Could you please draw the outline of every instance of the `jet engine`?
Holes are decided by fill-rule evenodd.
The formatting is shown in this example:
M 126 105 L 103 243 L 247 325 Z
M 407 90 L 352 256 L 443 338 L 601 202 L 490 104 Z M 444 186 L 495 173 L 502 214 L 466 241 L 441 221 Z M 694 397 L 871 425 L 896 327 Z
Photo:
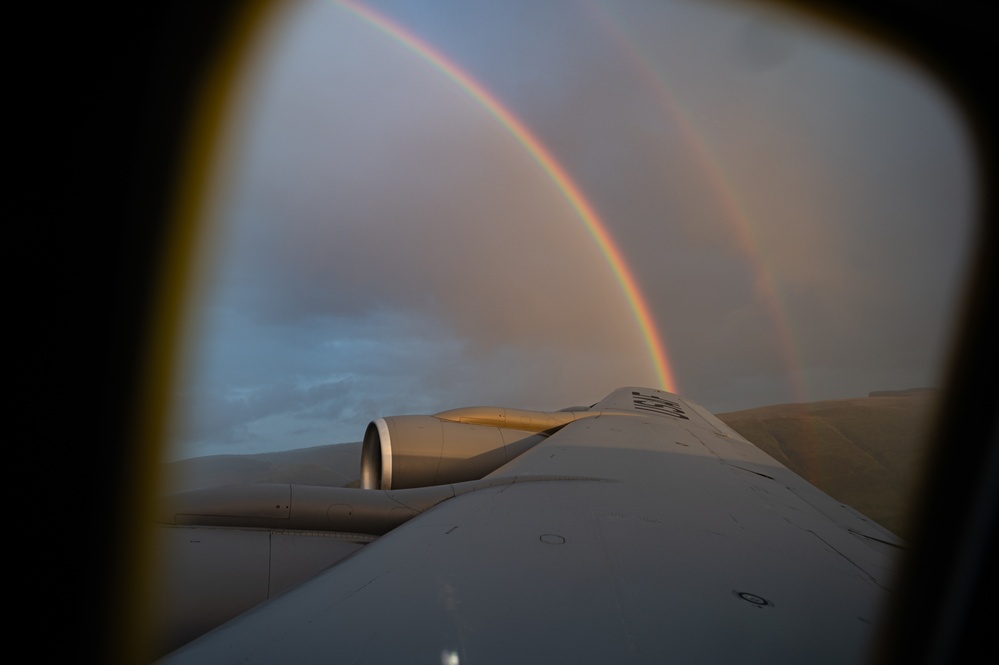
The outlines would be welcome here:
M 368 425 L 363 440 L 361 460 L 361 488 L 366 489 L 405 489 L 477 480 L 501 467 L 573 420 L 597 414 L 583 411 L 542 412 L 490 407 L 472 407 L 443 412 L 432 416 L 397 416 L 377 419 Z

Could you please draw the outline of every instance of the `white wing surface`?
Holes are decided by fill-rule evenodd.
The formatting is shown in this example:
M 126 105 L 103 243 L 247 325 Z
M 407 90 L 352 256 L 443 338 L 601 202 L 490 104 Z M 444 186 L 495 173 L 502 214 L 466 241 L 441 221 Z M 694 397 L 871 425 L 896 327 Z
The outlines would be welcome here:
M 421 663 L 684 662 L 850 663 L 862 660 L 887 597 L 894 558 L 901 544 L 895 536 L 801 479 L 699 407 L 667 392 L 623 387 L 585 412 L 575 412 L 537 436 L 541 439 L 480 479 L 455 483 L 401 524 L 307 581 L 263 603 L 166 657 L 168 663 Z M 369 495 L 402 496 L 427 490 L 341 490 Z

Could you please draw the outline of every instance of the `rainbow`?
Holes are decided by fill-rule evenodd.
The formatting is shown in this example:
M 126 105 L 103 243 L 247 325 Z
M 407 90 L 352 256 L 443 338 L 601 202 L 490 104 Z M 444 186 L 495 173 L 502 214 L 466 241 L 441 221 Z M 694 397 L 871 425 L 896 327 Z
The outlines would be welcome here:
M 755 289 L 762 299 L 775 334 L 778 349 L 787 374 L 788 385 L 794 402 L 802 404 L 809 400 L 801 369 L 800 353 L 793 337 L 785 306 L 781 298 L 776 277 L 756 232 L 746 205 L 715 155 L 706 137 L 710 133 L 699 130 L 695 122 L 679 103 L 667 84 L 636 47 L 636 40 L 631 39 L 606 4 L 597 0 L 579 0 L 593 22 L 602 27 L 609 38 L 623 54 L 654 96 L 665 115 L 673 122 L 693 159 L 716 193 L 726 221 L 733 233 L 740 250 L 750 265 L 755 276 Z M 816 425 L 805 419 L 805 444 L 813 450 L 818 448 Z M 825 469 L 818 467 L 813 454 L 805 464 L 810 478 L 823 479 Z
M 388 18 L 365 6 L 351 0 L 336 0 L 338 4 L 395 40 L 428 62 L 458 85 L 506 128 L 542 168 L 556 185 L 583 223 L 603 253 L 623 291 L 646 343 L 660 384 L 667 391 L 676 392 L 676 383 L 663 340 L 649 306 L 634 275 L 606 227 L 579 187 L 553 155 L 519 119 L 482 85 L 436 49 Z
M 751 265 L 755 278 L 755 288 L 763 301 L 775 333 L 778 350 L 788 375 L 789 388 L 796 402 L 808 401 L 802 378 L 800 358 L 773 271 L 769 266 L 764 249 L 759 240 L 744 202 L 711 149 L 706 137 L 708 133 L 700 130 L 694 121 L 675 100 L 675 95 L 636 47 L 635 40 L 629 38 L 624 29 L 604 5 L 595 1 L 582 0 L 581 6 L 588 11 L 590 20 L 602 27 L 610 40 L 616 45 L 656 99 L 659 106 L 677 129 L 690 154 L 718 197 L 718 203 L 743 255 Z

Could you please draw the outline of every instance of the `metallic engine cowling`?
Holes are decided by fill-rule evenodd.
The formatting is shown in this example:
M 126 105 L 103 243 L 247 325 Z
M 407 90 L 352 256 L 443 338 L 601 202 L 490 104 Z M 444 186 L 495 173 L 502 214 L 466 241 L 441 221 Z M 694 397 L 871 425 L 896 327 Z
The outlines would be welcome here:
M 480 424 L 454 422 L 431 416 L 397 416 L 377 419 L 368 425 L 363 440 L 361 460 L 361 488 L 366 489 L 400 489 L 433 486 L 479 479 L 497 469 L 546 438 L 548 432 L 527 431 Z

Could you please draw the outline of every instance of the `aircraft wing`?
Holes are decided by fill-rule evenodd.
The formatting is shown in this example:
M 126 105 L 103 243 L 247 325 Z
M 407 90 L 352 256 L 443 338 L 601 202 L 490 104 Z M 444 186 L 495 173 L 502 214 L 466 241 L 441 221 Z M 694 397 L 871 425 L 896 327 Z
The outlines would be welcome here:
M 460 410 L 437 415 L 440 422 L 485 431 L 498 428 L 508 449 L 497 468 L 476 478 L 418 489 L 337 490 L 355 495 L 387 498 L 411 511 L 405 521 L 307 581 L 259 605 L 164 658 L 169 663 L 343 662 L 347 663 L 686 662 L 857 662 L 863 658 L 888 595 L 899 539 L 789 471 L 698 406 L 670 393 L 646 388 L 622 388 L 586 411 L 555 412 L 548 423 L 513 410 Z M 388 419 L 369 427 L 365 456 L 381 451 L 375 485 L 389 464 L 398 478 L 414 463 L 401 453 L 403 426 Z M 419 457 L 440 476 L 446 463 L 435 451 Z M 342 497 L 318 500 L 342 507 Z M 446 425 L 441 450 L 449 447 Z M 476 450 L 468 459 L 489 456 Z M 409 496 L 423 496 L 419 507 Z

